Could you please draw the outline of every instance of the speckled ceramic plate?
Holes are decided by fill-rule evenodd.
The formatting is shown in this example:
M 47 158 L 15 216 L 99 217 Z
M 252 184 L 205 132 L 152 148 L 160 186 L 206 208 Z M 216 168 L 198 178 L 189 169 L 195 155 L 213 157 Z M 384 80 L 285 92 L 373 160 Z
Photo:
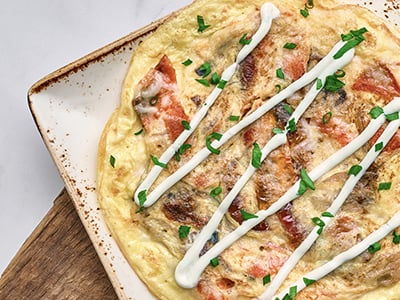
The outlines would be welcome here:
M 48 148 L 61 175 L 65 182 L 66 189 L 71 197 L 82 221 L 120 299 L 134 299 L 139 300 L 154 299 L 143 283 L 138 278 L 125 259 L 108 231 L 98 207 L 96 196 L 96 163 L 98 142 L 104 126 L 114 109 L 118 106 L 121 87 L 132 55 L 139 42 L 155 29 L 161 22 L 161 20 L 146 27 L 92 53 L 60 69 L 40 80 L 30 90 L 28 96 L 30 108 L 44 141 Z M 371 1 L 343 0 L 343 2 L 360 4 L 369 8 L 383 18 L 388 19 L 395 25 L 400 25 L 399 0 L 383 1 L 379 0 Z

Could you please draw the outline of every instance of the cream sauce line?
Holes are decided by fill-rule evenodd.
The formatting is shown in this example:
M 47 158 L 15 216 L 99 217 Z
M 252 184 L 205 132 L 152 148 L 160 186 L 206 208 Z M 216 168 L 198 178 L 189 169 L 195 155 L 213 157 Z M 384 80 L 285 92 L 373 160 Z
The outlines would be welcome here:
M 269 31 L 272 23 L 272 20 L 280 16 L 280 12 L 272 3 L 264 3 L 261 8 L 261 23 L 258 29 L 252 38 L 250 44 L 244 45 L 237 55 L 236 61 L 223 72 L 220 79 L 228 82 L 232 77 L 240 63 L 260 42 Z M 222 91 L 223 89 L 218 87 L 218 84 L 209 95 L 200 109 L 193 117 L 190 123 L 190 130 L 184 130 L 167 150 L 163 153 L 159 159 L 160 162 L 165 163 L 169 162 L 170 160 L 198 126 Z M 134 196 L 134 200 L 138 205 L 140 204 L 138 196 L 139 192 L 144 190 L 148 191 L 155 181 L 163 169 L 163 168 L 157 165 L 154 165 L 144 180 L 137 189 Z M 148 207 L 153 203 L 148 198 L 143 206 Z
M 202 240 L 197 244 L 197 239 L 192 246 L 187 252 L 184 258 L 178 265 L 175 271 L 175 279 L 180 286 L 187 288 L 195 287 L 203 271 L 209 264 L 210 260 L 216 257 L 237 240 L 248 232 L 252 228 L 263 221 L 267 217 L 275 213 L 289 202 L 299 197 L 297 193 L 299 187 L 300 179 L 279 199 L 266 210 L 262 210 L 256 213 L 257 218 L 250 219 L 244 222 L 221 240 L 210 249 L 202 256 L 198 258 L 195 254 L 199 253 L 198 247 L 204 245 L 204 239 L 208 239 L 213 232 L 210 228 L 216 224 L 205 226 L 200 234 Z M 385 117 L 382 113 L 377 119 L 371 121 L 364 131 L 351 142 L 347 145 L 332 155 L 308 174 L 314 182 L 320 177 L 356 151 L 363 145 L 368 142 L 385 121 Z M 389 114 L 394 112 L 400 110 L 400 98 L 398 98 L 387 105 L 384 109 L 385 114 Z M 221 214 L 220 207 L 218 208 L 216 213 Z M 228 209 L 225 207 L 221 207 L 221 209 Z
M 362 241 L 354 246 L 338 255 L 328 262 L 321 266 L 306 274 L 302 276 L 302 278 L 290 286 L 297 286 L 297 292 L 299 292 L 305 288 L 306 286 L 303 280 L 305 278 L 317 281 L 336 269 L 348 261 L 358 256 L 366 250 L 367 250 L 369 246 L 381 240 L 400 226 L 400 212 L 397 212 L 387 223 L 383 225 L 378 229 L 369 235 Z M 278 295 L 279 299 L 282 299 L 289 290 L 286 290 Z
M 274 277 L 271 283 L 265 291 L 259 298 L 264 300 L 269 299 L 275 299 L 274 295 L 288 275 L 296 265 L 297 263 L 311 247 L 320 235 L 318 234 L 319 226 L 315 226 L 311 232 L 301 244 L 296 249 Z M 327 212 L 334 216 L 341 207 L 358 182 L 378 156 L 382 150 L 376 151 L 374 144 L 359 165 L 363 168 L 356 176 L 352 175 L 349 176 L 337 197 L 326 211 Z M 384 131 L 376 143 L 377 144 L 382 142 L 385 147 L 389 141 L 397 131 L 400 125 L 400 121 L 392 121 Z M 325 217 L 321 216 L 320 218 L 324 223 L 324 229 L 327 227 L 333 218 L 331 217 Z
M 204 245 L 210 237 L 210 236 L 217 228 L 222 218 L 229 208 L 232 202 L 255 172 L 256 170 L 250 162 L 246 170 L 220 204 L 218 208 L 209 221 L 197 236 L 193 244 L 177 267 L 176 273 L 186 273 L 197 260 Z M 295 121 L 296 124 L 302 115 L 313 101 L 321 90 L 317 88 L 317 83 L 314 84 L 301 103 L 295 110 L 291 116 Z M 321 74 L 319 74 L 323 86 L 325 82 L 325 78 L 348 64 L 354 58 L 354 48 L 339 60 L 332 64 Z M 263 147 L 261 161 L 262 161 L 274 150 L 287 142 L 287 136 L 288 130 L 284 129 L 284 133 L 273 136 L 269 142 Z M 290 122 L 287 122 L 285 127 L 286 129 Z
M 279 93 L 274 96 L 253 112 L 238 123 L 225 132 L 220 140 L 215 140 L 210 144 L 216 150 L 238 133 L 261 117 L 275 106 L 287 98 L 291 96 L 300 89 L 311 83 L 315 79 L 322 74 L 332 74 L 335 71 L 341 67 L 337 67 L 341 60 L 335 60 L 333 57 L 344 44 L 344 41 L 339 41 L 323 59 L 310 71 L 305 74 L 299 79 L 292 83 Z M 168 177 L 148 195 L 144 206 L 147 207 L 153 204 L 170 188 L 185 176 L 209 156 L 211 152 L 206 148 L 204 148 L 198 152 L 185 164 Z M 145 181 L 154 182 L 153 174 L 149 174 Z M 354 49 L 352 49 L 342 57 L 342 59 L 350 56 Z M 145 188 L 144 183 L 137 189 L 136 194 Z M 329 66 L 334 70 L 330 73 L 326 71 Z M 324 82 L 326 78 L 320 78 Z

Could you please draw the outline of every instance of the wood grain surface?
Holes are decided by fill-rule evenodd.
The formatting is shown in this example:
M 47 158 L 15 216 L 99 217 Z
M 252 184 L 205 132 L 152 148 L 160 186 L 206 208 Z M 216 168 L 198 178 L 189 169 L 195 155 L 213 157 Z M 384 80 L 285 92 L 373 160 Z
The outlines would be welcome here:
M 0 299 L 4 300 L 25 299 L 89 299 L 116 300 L 117 298 L 113 288 L 82 224 L 65 189 L 56 199 L 52 208 L 24 244 L 1 276 L 0 281 Z

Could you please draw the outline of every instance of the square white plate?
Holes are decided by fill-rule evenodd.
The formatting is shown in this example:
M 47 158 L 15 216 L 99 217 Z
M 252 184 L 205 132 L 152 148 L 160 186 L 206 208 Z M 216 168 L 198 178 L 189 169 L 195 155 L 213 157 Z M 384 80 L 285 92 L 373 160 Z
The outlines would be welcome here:
M 107 229 L 98 207 L 96 196 L 96 165 L 98 141 L 105 125 L 112 112 L 119 104 L 121 87 L 133 52 L 139 43 L 145 36 L 156 28 L 161 20 L 148 26 L 94 52 L 58 70 L 37 82 L 30 90 L 28 96 L 30 108 L 43 139 L 65 183 L 66 188 L 73 201 L 79 215 L 120 299 L 132 299 L 141 300 L 154 298 L 130 267 Z M 360 4 L 369 8 L 385 19 L 389 19 L 395 25 L 400 24 L 399 7 L 395 0 L 387 1 L 376 0 L 372 2 L 349 0 L 343 2 Z

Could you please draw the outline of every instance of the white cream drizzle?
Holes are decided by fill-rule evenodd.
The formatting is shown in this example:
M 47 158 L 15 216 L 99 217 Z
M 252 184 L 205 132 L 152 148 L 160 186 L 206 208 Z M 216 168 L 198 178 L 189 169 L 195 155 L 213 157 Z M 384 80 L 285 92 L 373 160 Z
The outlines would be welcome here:
M 261 23 L 258 29 L 252 37 L 251 41 L 248 45 L 244 45 L 238 54 L 235 62 L 226 69 L 221 76 L 221 80 L 228 82 L 232 77 L 239 65 L 247 56 L 260 42 L 269 31 L 272 23 L 272 20 L 280 16 L 280 12 L 272 3 L 264 3 L 261 8 Z M 184 130 L 167 150 L 163 153 L 159 159 L 160 162 L 165 163 L 169 162 L 170 160 L 198 126 L 222 91 L 223 89 L 216 86 L 206 99 L 204 103 L 197 113 L 193 117 L 190 122 L 190 130 Z M 139 205 L 140 204 L 138 194 L 145 189 L 147 191 L 158 177 L 163 168 L 157 165 L 154 165 L 144 180 L 139 186 L 136 191 L 134 197 L 135 202 Z M 143 206 L 147 207 L 153 204 L 158 198 L 155 197 L 149 198 L 149 196 Z
M 371 245 L 381 240 L 398 227 L 400 226 L 400 212 L 397 212 L 387 223 L 383 225 L 378 229 L 370 234 L 364 240 L 347 250 L 338 255 L 323 265 L 306 274 L 302 276 L 302 278 L 290 286 L 297 286 L 297 293 L 306 287 L 303 279 L 304 278 L 315 280 L 319 280 L 342 265 L 346 262 L 356 257 L 362 253 Z M 277 296 L 281 300 L 285 294 L 289 292 L 289 289 L 284 291 Z
M 319 236 L 318 231 L 320 226 L 316 226 L 301 244 L 296 249 L 274 277 L 273 280 L 266 290 L 258 299 L 275 299 L 274 295 L 288 275 L 302 257 L 308 251 Z M 331 205 L 326 211 L 334 215 L 335 215 L 354 188 L 357 183 L 376 159 L 383 149 L 376 151 L 373 145 L 359 165 L 363 168 L 356 176 L 350 175 L 336 198 Z M 391 122 L 384 131 L 375 144 L 381 143 L 385 146 L 398 130 L 400 125 L 400 120 L 396 120 Z M 324 228 L 327 227 L 333 218 L 331 217 L 325 217 L 321 216 L 320 219 L 325 223 Z M 284 293 L 279 296 L 277 297 L 282 297 Z
M 178 284 L 185 288 L 192 288 L 196 286 L 204 269 L 209 265 L 211 259 L 215 258 L 252 228 L 269 216 L 275 213 L 289 202 L 299 197 L 297 193 L 300 185 L 300 180 L 295 183 L 287 192 L 266 210 L 262 210 L 256 213 L 257 218 L 247 220 L 217 243 L 202 256 L 198 257 L 204 245 L 216 229 L 233 200 L 254 173 L 256 169 L 250 164 L 238 181 L 222 202 L 207 224 L 196 237 L 193 243 L 175 270 L 175 278 Z M 333 55 L 345 44 L 341 41 L 332 48 L 330 53 L 311 70 L 278 94 L 273 97 L 244 119 L 224 133 L 220 140 L 215 140 L 210 144 L 213 148 L 217 149 L 243 129 L 258 119 L 276 105 L 319 77 L 324 85 L 326 76 L 330 75 L 350 62 L 354 56 L 354 48 L 347 52 L 339 59 L 333 59 Z M 318 280 L 344 263 L 362 253 L 368 246 L 381 239 L 400 225 L 400 211 L 387 223 L 352 248 L 342 253 L 324 265 L 303 276 L 309 279 Z M 371 121 L 364 131 L 351 142 L 328 158 L 309 173 L 309 177 L 314 181 L 318 179 L 355 152 L 373 136 L 386 120 L 383 114 Z M 279 16 L 279 11 L 273 4 L 265 3 L 261 9 L 261 23 L 250 44 L 244 46 L 238 54 L 235 62 L 222 73 L 221 79 L 227 82 L 231 79 L 241 61 L 254 49 L 268 32 L 271 26 L 272 20 Z M 289 273 L 308 250 L 319 236 L 317 232 L 320 227 L 316 226 L 279 271 L 265 292 L 258 299 L 270 299 L 276 292 Z M 147 197 L 144 207 L 148 207 L 158 200 L 160 196 L 208 157 L 211 152 L 207 148 L 203 148 L 184 165 L 160 184 Z M 190 123 L 190 130 L 185 130 L 162 155 L 158 161 L 165 163 L 169 161 L 198 126 L 222 91 L 221 88 L 216 87 L 207 98 L 201 109 L 195 114 Z M 340 208 L 359 180 L 381 151 L 375 151 L 373 147 L 360 164 L 363 168 L 361 172 L 355 176 L 350 176 L 337 197 L 327 211 L 334 215 Z M 296 124 L 320 91 L 315 83 L 298 106 L 291 117 Z M 136 191 L 134 198 L 139 205 L 138 195 L 140 191 L 148 191 L 163 169 L 158 166 L 153 166 L 149 173 Z M 273 136 L 262 150 L 262 162 L 271 151 L 286 143 L 288 130 L 286 127 L 284 133 Z M 390 122 L 378 141 L 386 144 L 396 132 L 400 125 L 400 120 Z M 385 115 L 400 111 L 400 98 L 396 98 L 384 108 Z M 297 291 L 301 290 L 306 286 L 302 279 L 293 285 L 297 286 Z M 327 227 L 332 217 L 321 217 Z M 289 291 L 284 291 L 277 297 L 282 297 Z

